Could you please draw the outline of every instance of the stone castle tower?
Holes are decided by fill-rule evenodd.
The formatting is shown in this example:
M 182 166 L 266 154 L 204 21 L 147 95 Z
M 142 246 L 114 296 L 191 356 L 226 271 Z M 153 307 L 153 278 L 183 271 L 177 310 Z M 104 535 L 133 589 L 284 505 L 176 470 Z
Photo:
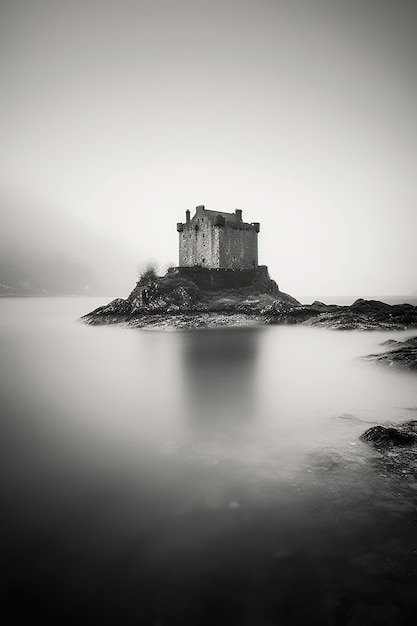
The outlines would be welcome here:
M 258 268 L 258 234 L 261 226 L 258 222 L 248 223 L 242 221 L 242 210 L 236 209 L 235 213 L 230 213 L 207 210 L 204 205 L 196 206 L 196 214 L 190 219 L 190 211 L 186 210 L 186 223 L 177 223 L 177 230 L 179 234 L 179 267 L 200 267 L 210 269 L 245 270 Z

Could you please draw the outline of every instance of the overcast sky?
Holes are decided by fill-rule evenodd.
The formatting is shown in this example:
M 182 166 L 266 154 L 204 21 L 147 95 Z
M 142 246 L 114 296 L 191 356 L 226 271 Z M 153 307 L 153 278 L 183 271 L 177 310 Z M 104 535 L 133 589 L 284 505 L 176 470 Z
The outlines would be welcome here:
M 22 194 L 72 215 L 120 246 L 138 262 L 153 258 L 163 264 L 178 261 L 176 223 L 185 219 L 185 210 L 202 203 L 212 210 L 233 211 L 242 208 L 244 220 L 261 222 L 259 259 L 283 289 L 296 297 L 305 294 L 405 295 L 417 290 L 417 122 L 417 3 L 413 0 L 221 0 L 187 1 L 165 0 L 1 0 L 0 58 L 2 94 L 2 184 L 9 193 Z M 1 219 L 7 221 L 7 207 L 2 207 Z

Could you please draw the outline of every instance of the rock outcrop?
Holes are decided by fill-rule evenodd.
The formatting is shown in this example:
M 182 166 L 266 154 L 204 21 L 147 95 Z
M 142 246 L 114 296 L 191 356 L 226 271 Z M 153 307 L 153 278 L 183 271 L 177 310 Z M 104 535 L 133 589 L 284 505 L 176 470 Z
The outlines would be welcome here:
M 182 273 L 168 271 L 164 277 L 148 276 L 139 281 L 126 300 L 119 298 L 84 316 L 81 320 L 90 324 L 124 323 L 135 327 L 153 326 L 156 314 L 162 327 L 188 327 L 212 325 L 214 318 L 208 322 L 210 315 L 218 314 L 222 316 L 222 326 L 229 315 L 229 325 L 250 323 L 269 324 L 300 324 L 309 326 L 347 330 L 351 329 L 362 330 L 380 329 L 395 330 L 417 327 L 417 308 L 410 304 L 390 305 L 380 301 L 359 299 L 349 306 L 329 305 L 316 301 L 309 305 L 303 305 L 291 296 L 279 290 L 275 282 L 266 276 L 245 287 L 237 287 L 216 291 L 204 288 Z
M 409 476 L 413 478 L 417 478 L 417 420 L 410 420 L 399 425 L 383 426 L 375 426 L 367 430 L 361 437 L 363 441 L 371 444 L 378 451 L 378 456 L 374 459 L 380 471 L 395 473 L 403 477 Z
M 408 446 L 417 443 L 417 421 L 414 420 L 406 423 L 399 427 L 390 426 L 386 427 L 380 425 L 369 428 L 361 437 L 362 440 L 371 443 L 377 448 L 389 448 L 395 446 Z
M 164 277 L 148 277 L 139 281 L 126 299 L 118 298 L 84 316 L 81 320 L 89 324 L 108 324 L 121 323 L 134 327 L 180 328 L 245 325 L 264 322 L 266 317 L 282 309 L 300 306 L 299 302 L 289 295 L 279 291 L 275 282 L 264 277 L 262 283 L 256 282 L 248 286 L 215 291 L 203 289 L 193 281 L 180 274 L 168 272 Z
M 388 330 L 397 330 L 417 327 L 417 307 L 408 304 L 390 305 L 380 301 L 359 299 L 349 306 L 327 305 L 316 301 L 312 304 L 280 308 L 268 315 L 265 321 L 271 324 L 301 324 L 314 327 L 320 327 L 344 330 L 371 330 L 375 329 Z
M 382 345 L 390 346 L 390 349 L 384 352 L 377 354 L 368 355 L 365 359 L 409 370 L 417 370 L 417 336 L 401 341 L 389 340 L 385 342 Z

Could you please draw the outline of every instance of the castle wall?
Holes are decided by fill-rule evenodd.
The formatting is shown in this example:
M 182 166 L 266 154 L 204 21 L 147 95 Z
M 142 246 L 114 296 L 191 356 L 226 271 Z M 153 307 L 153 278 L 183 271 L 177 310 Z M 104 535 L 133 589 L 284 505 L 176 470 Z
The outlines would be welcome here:
M 192 281 L 200 288 L 207 291 L 216 291 L 226 289 L 233 289 L 245 287 L 251 287 L 256 291 L 260 293 L 277 293 L 279 289 L 275 281 L 270 279 L 267 266 L 259 266 L 255 269 L 243 269 L 239 270 L 225 269 L 214 269 L 199 267 L 182 267 L 172 268 L 168 271 L 174 275 L 180 276 Z
M 240 225 L 233 225 L 227 224 L 220 229 L 219 238 L 220 263 L 219 267 L 230 269 L 250 269 L 258 267 L 258 254 L 257 233 L 253 227 L 243 223 Z
M 220 262 L 219 251 L 219 229 L 213 226 L 208 218 L 201 215 L 196 215 L 189 223 L 183 225 L 183 231 L 179 233 L 179 266 L 190 267 L 197 265 L 209 268 L 218 268 Z
M 188 211 L 186 223 L 177 223 L 177 229 L 179 233 L 179 267 L 190 267 L 199 266 L 210 269 L 252 269 L 258 267 L 258 248 L 257 235 L 259 231 L 259 224 L 252 225 L 242 221 L 241 211 L 237 211 L 233 214 L 213 215 L 214 211 L 206 212 L 203 206 L 198 206 L 194 217 L 190 220 Z

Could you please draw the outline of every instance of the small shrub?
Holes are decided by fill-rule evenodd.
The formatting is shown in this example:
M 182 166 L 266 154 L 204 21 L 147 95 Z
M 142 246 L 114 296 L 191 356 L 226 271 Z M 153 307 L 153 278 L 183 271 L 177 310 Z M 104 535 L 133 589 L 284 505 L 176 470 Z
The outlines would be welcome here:
M 139 284 L 144 285 L 154 281 L 158 279 L 157 268 L 157 264 L 152 261 L 148 261 L 144 266 L 139 268 L 139 281 L 138 279 Z

